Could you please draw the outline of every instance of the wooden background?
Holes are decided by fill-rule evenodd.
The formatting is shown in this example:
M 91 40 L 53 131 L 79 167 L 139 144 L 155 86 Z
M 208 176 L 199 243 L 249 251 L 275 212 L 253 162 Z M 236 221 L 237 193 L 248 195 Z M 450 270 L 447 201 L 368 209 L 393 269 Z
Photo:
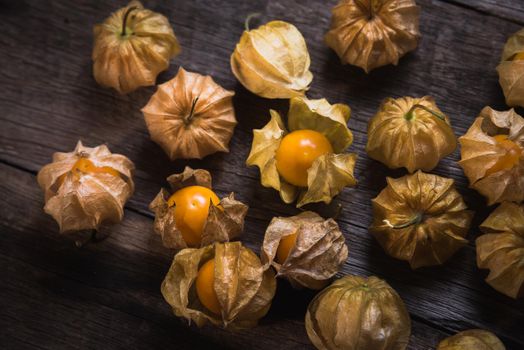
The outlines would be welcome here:
M 484 328 L 495 332 L 510 349 L 524 349 L 524 300 L 516 301 L 497 293 L 483 281 L 487 273 L 476 269 L 474 239 L 480 234 L 477 228 L 493 208 L 487 208 L 484 199 L 469 188 L 458 163 L 459 150 L 442 161 L 434 173 L 454 178 L 468 205 L 477 212 L 469 235 L 470 243 L 443 266 L 411 271 L 407 263 L 387 257 L 366 230 L 371 221 L 371 200 L 385 185 L 385 176 L 402 176 L 405 171 L 391 171 L 365 155 L 366 124 L 385 97 L 434 95 L 440 108 L 450 116 L 456 135 L 463 134 L 484 105 L 506 109 L 495 69 L 505 39 L 524 25 L 524 0 L 420 0 L 422 40 L 417 50 L 403 58 L 398 67 L 389 66 L 366 74 L 358 68 L 340 65 L 337 56 L 323 44 L 323 36 L 329 26 L 330 10 L 336 0 L 211 0 L 145 1 L 145 6 L 167 15 L 184 50 L 158 79 L 159 83 L 172 78 L 181 64 L 185 69 L 213 76 L 219 84 L 236 91 L 235 106 L 239 124 L 232 139 L 230 154 L 215 154 L 201 161 L 171 161 L 149 138 L 140 110 L 155 91 L 155 87 L 143 88 L 124 97 L 96 85 L 91 73 L 92 26 L 126 3 L 122 1 L 14 1 L 0 0 L 0 263 L 3 280 L 0 284 L 0 347 L 11 349 L 66 349 L 152 348 L 193 349 L 206 347 L 220 349 L 311 349 L 302 320 L 314 292 L 293 290 L 288 283 L 280 281 L 273 307 L 258 328 L 234 334 L 208 326 L 200 329 L 174 317 L 160 294 L 160 284 L 174 256 L 152 232 L 153 217 L 147 206 L 170 174 L 181 171 L 186 164 L 211 170 L 216 191 L 222 196 L 232 191 L 250 206 L 243 242 L 258 252 L 267 225 L 274 215 L 295 215 L 299 210 L 280 201 L 277 192 L 260 186 L 258 170 L 244 165 L 252 139 L 252 129 L 262 127 L 269 119 L 268 108 L 286 112 L 288 102 L 261 99 L 239 85 L 230 71 L 229 58 L 242 31 L 244 18 L 255 11 L 264 14 L 254 25 L 273 19 L 288 20 L 298 27 L 306 39 L 311 56 L 314 78 L 308 97 L 350 104 L 353 112 L 349 125 L 356 138 L 349 151 L 359 153 L 356 169 L 358 187 L 345 190 L 331 206 L 312 207 L 328 217 L 340 202 L 344 207 L 338 221 L 347 239 L 350 255 L 341 274 L 376 275 L 386 279 L 403 297 L 413 322 L 410 349 L 432 349 L 443 338 L 463 329 Z M 89 147 L 106 142 L 112 151 L 125 154 L 136 163 L 136 192 L 127 205 L 123 223 L 104 230 L 109 239 L 77 250 L 71 239 L 58 235 L 56 223 L 43 212 L 43 196 L 34 177 L 55 151 L 71 151 L 79 138 Z

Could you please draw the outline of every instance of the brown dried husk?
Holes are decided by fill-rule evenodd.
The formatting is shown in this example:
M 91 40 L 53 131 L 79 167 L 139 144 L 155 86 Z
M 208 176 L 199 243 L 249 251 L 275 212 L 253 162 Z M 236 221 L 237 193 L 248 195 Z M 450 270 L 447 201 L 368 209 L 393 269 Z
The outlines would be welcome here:
M 387 187 L 383 189 L 377 197 L 372 200 L 374 217 L 370 231 L 387 253 L 395 258 L 408 261 L 412 269 L 426 266 L 439 265 L 449 259 L 456 251 L 467 243 L 466 237 L 474 213 L 468 210 L 461 196 L 454 187 L 454 180 L 419 171 L 397 179 L 387 178 Z
M 47 164 L 38 172 L 37 180 L 45 195 L 45 203 L 44 210 L 56 220 L 60 228 L 60 233 L 67 233 L 75 231 L 93 229 L 98 230 L 102 224 L 118 223 L 122 220 L 124 213 L 124 204 L 132 194 L 134 190 L 134 184 L 132 178 L 134 170 L 134 164 L 125 156 L 111 153 L 105 144 L 92 148 L 83 146 L 82 142 L 78 141 L 74 151 L 65 153 L 61 152 L 54 153 L 52 163 Z M 81 158 L 86 158 L 98 167 L 109 167 L 117 171 L 120 177 L 105 173 L 85 173 L 78 171 L 72 172 L 73 165 Z M 59 179 L 62 175 L 66 175 L 61 185 Z
M 167 179 L 172 191 L 162 189 L 150 204 L 149 207 L 155 214 L 154 231 L 161 236 L 164 246 L 175 249 L 182 249 L 188 247 L 184 240 L 181 232 L 177 227 L 175 220 L 175 215 L 176 205 L 169 207 L 167 202 L 171 194 L 184 187 L 197 185 L 211 189 L 211 176 L 209 172 L 205 170 L 199 169 L 194 170 L 187 166 L 182 173 L 170 175 Z M 207 219 L 204 226 L 201 238 L 201 247 L 215 242 L 226 242 L 237 238 L 242 234 L 244 223 L 244 219 L 248 210 L 248 206 L 234 199 L 234 194 L 230 193 L 228 197 L 222 198 L 219 204 L 220 209 L 210 203 L 209 212 Z
M 396 99 L 388 98 L 382 102 L 378 112 L 370 121 L 368 127 L 368 138 L 366 150 L 370 157 L 379 161 L 391 168 L 397 168 L 404 167 L 411 173 L 417 170 L 431 171 L 441 159 L 454 151 L 457 145 L 457 141 L 450 124 L 449 118 L 437 107 L 433 98 L 426 96 L 421 98 L 403 97 Z M 412 108 L 412 117 L 409 121 L 405 117 Z
M 256 29 L 244 31 L 231 57 L 231 68 L 233 73 L 243 86 L 256 95 L 267 98 L 289 98 L 302 95 L 307 91 L 314 75 L 309 71 L 310 63 L 310 58 L 304 38 L 297 28 L 291 24 L 283 21 L 272 21 Z
M 420 9 L 413 0 L 341 0 L 332 10 L 332 17 L 330 30 L 325 36 L 325 41 L 338 55 L 343 63 L 347 63 L 361 67 L 366 73 L 378 67 L 390 64 L 397 65 L 400 58 L 408 52 L 414 50 L 417 46 L 420 35 L 419 26 Z
M 201 158 L 216 152 L 229 152 L 228 144 L 232 136 L 237 122 L 232 101 L 234 93 L 223 88 L 214 82 L 212 77 L 189 72 L 180 67 L 178 73 L 174 78 L 158 87 L 157 91 L 142 110 L 150 134 L 153 141 L 160 145 L 172 160 L 178 159 Z
M 478 237 L 476 241 L 477 257 L 477 264 L 479 268 L 491 270 L 485 281 L 498 291 L 513 298 L 519 298 L 524 297 L 524 204 L 517 204 L 508 202 L 504 202 L 481 224 L 480 228 L 485 234 Z
M 524 60 L 512 60 L 516 54 L 524 52 L 524 28 L 511 36 L 505 44 L 500 64 L 496 67 L 499 75 L 499 82 L 503 90 L 506 100 L 507 106 L 519 106 L 524 107 Z
M 479 329 L 473 329 L 460 332 L 441 341 L 436 350 L 505 350 L 505 347 L 501 341 L 496 336 L 496 335 L 488 331 Z
M 487 198 L 489 205 L 506 201 L 520 202 L 524 200 L 524 118 L 517 114 L 513 109 L 506 111 L 496 111 L 489 107 L 485 107 L 466 133 L 458 139 L 461 145 L 461 159 L 459 163 L 470 182 L 470 186 Z M 519 163 L 512 168 L 499 171 L 492 174 L 486 175 L 486 171 L 499 161 L 506 154 L 506 150 L 498 144 L 492 136 L 499 134 L 508 134 L 508 139 L 519 145 L 522 150 Z
M 407 347 L 411 331 L 411 323 L 409 315 L 401 298 L 385 281 L 373 276 L 368 278 L 350 275 L 337 280 L 317 295 L 309 305 L 305 320 L 306 329 L 310 340 L 318 349 L 335 350 L 402 350 Z
M 328 282 L 340 269 L 348 257 L 348 249 L 345 243 L 345 239 L 336 222 L 332 219 L 325 220 L 314 212 L 306 211 L 296 216 L 288 217 L 277 217 L 273 218 L 266 231 L 261 251 L 261 260 L 266 267 L 273 266 L 277 272 L 277 276 L 283 277 L 290 281 L 293 286 L 315 289 L 322 289 Z M 295 246 L 291 250 L 286 260 L 281 264 L 274 260 L 281 240 L 292 233 L 297 235 Z
M 276 165 L 275 155 L 283 137 L 288 133 L 278 112 L 270 110 L 271 120 L 261 129 L 253 130 L 254 137 L 251 150 L 246 163 L 249 167 L 255 165 L 259 167 L 261 176 L 261 184 L 266 187 L 271 187 L 278 191 L 284 203 L 291 203 L 297 199 L 297 207 L 316 202 L 323 202 L 327 204 L 347 186 L 355 186 L 357 182 L 354 176 L 354 169 L 357 155 L 353 153 L 341 153 L 352 143 L 353 137 L 346 124 L 350 116 L 350 107 L 343 104 L 330 105 L 326 99 L 312 100 L 302 97 L 295 97 L 290 99 L 290 106 L 288 117 L 290 131 L 300 130 L 305 128 L 319 132 L 326 136 L 336 153 L 319 156 L 308 170 L 308 188 L 297 187 L 288 183 L 279 175 Z
M 239 242 L 230 243 L 217 243 L 198 249 L 188 248 L 181 251 L 175 256 L 172 264 L 161 286 L 161 291 L 165 299 L 171 306 L 176 316 L 186 318 L 189 322 L 193 321 L 200 327 L 209 322 L 214 325 L 233 330 L 255 327 L 259 319 L 263 317 L 269 309 L 276 289 L 276 283 L 274 272 L 270 269 L 264 269 L 257 255 Z M 204 263 L 213 258 L 215 259 L 215 273 L 214 288 L 222 311 L 221 315 L 213 314 L 204 307 L 199 300 L 194 285 L 199 269 Z
M 167 18 L 160 14 L 143 8 L 139 1 L 131 1 L 129 5 L 116 11 L 101 24 L 94 25 L 94 45 L 92 55 L 94 77 L 99 84 L 105 87 L 111 87 L 123 94 L 130 92 L 142 86 L 154 85 L 158 74 L 168 68 L 170 59 L 176 56 L 180 51 L 180 46 L 171 27 Z M 126 35 L 122 36 L 123 28 L 123 21 L 125 14 L 130 11 L 126 21 Z

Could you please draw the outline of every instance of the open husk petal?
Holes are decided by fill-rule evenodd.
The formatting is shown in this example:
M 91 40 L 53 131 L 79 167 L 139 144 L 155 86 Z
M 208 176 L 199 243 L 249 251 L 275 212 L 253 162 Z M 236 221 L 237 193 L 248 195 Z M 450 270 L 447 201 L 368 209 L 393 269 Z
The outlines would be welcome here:
M 524 204 L 518 204 L 507 202 L 503 202 L 480 226 L 481 230 L 485 233 L 477 238 L 476 242 L 477 256 L 477 264 L 479 268 L 491 270 L 485 281 L 498 291 L 513 298 L 519 298 L 524 297 Z
M 45 195 L 45 202 L 44 210 L 56 220 L 60 228 L 60 233 L 92 229 L 98 230 L 102 224 L 118 223 L 122 220 L 124 212 L 124 205 L 135 189 L 132 178 L 134 170 L 134 164 L 126 157 L 119 154 L 112 154 L 106 146 L 102 145 L 93 148 L 85 147 L 80 140 L 73 152 L 58 152 L 54 154 L 52 163 L 45 165 L 38 173 L 37 180 Z M 86 173 L 78 171 L 72 172 L 75 163 L 82 158 L 86 158 L 98 167 L 109 167 L 119 172 L 119 176 L 106 173 Z
M 167 180 L 171 187 L 171 191 L 164 189 L 161 190 L 150 204 L 149 207 L 155 214 L 154 231 L 161 236 L 164 246 L 175 249 L 182 249 L 188 247 L 184 240 L 181 232 L 177 227 L 175 220 L 175 215 L 176 205 L 168 207 L 168 200 L 171 194 L 184 187 L 197 185 L 212 189 L 211 177 L 208 171 L 201 169 L 194 170 L 187 166 L 182 173 L 169 176 Z M 219 202 L 220 209 L 210 203 L 209 213 L 204 226 L 201 238 L 201 247 L 215 242 L 227 242 L 239 237 L 243 231 L 244 219 L 247 213 L 248 206 L 239 201 L 235 200 L 233 192 Z
M 397 65 L 400 57 L 416 48 L 420 37 L 419 26 L 420 8 L 414 0 L 364 0 L 360 1 L 348 0 L 341 0 L 332 10 L 331 28 L 325 36 L 325 43 L 335 51 L 343 63 L 347 63 L 361 67 L 367 73 L 375 68 L 390 64 Z
M 489 107 L 485 107 L 469 129 L 466 134 L 458 138 L 461 145 L 461 159 L 459 163 L 470 182 L 470 186 L 487 198 L 489 205 L 506 201 L 520 202 L 524 200 L 524 118 L 517 114 L 513 109 L 506 111 L 496 111 Z M 519 145 L 522 150 L 518 164 L 511 168 L 502 170 L 491 174 L 487 174 L 488 170 L 498 162 L 500 158 L 506 155 L 506 150 L 498 144 L 493 137 L 499 134 L 508 134 L 508 139 Z
M 345 239 L 336 222 L 332 219 L 325 220 L 314 212 L 306 211 L 296 216 L 288 217 L 277 217 L 273 218 L 266 231 L 261 251 L 261 260 L 265 267 L 273 266 L 277 270 L 277 275 L 285 278 L 290 281 L 293 286 L 314 289 L 322 289 L 328 282 L 340 269 L 348 257 L 348 249 L 345 243 Z M 295 245 L 291 250 L 287 259 L 281 264 L 274 260 L 281 239 L 292 234 L 297 234 Z
M 399 168 L 404 167 L 411 173 L 417 170 L 431 171 L 436 166 L 440 160 L 454 151 L 457 145 L 457 141 L 450 124 L 449 118 L 438 108 L 433 98 L 426 96 L 421 98 L 403 97 L 396 99 L 388 98 L 382 102 L 378 112 L 370 121 L 368 127 L 368 138 L 366 150 L 370 157 L 381 162 L 390 168 Z M 412 112 L 413 118 L 409 120 L 404 117 L 414 105 L 421 105 L 420 109 L 416 107 Z
M 175 256 L 172 264 L 161 286 L 161 291 L 165 299 L 171 306 L 176 316 L 183 317 L 190 321 L 194 322 L 200 327 L 209 322 L 214 325 L 233 330 L 255 327 L 257 323 L 268 311 L 276 288 L 276 282 L 272 270 L 263 267 L 258 257 L 250 249 L 243 247 L 240 242 L 232 242 L 228 243 L 217 243 L 197 249 L 189 248 L 182 250 Z M 220 315 L 214 314 L 209 311 L 202 305 L 197 296 L 194 284 L 200 267 L 207 261 L 214 258 L 215 262 L 215 273 L 214 288 L 222 311 Z
M 503 90 L 506 100 L 507 106 L 519 106 L 524 107 L 524 60 L 513 60 L 513 58 L 516 54 L 524 52 L 524 29 L 522 29 L 511 36 L 505 44 L 500 64 L 496 67 L 499 75 L 499 82 Z
M 314 75 L 309 71 L 310 59 L 304 38 L 295 26 L 289 23 L 281 21 L 272 21 L 253 30 L 244 31 L 231 57 L 231 68 L 235 76 L 246 89 L 259 96 L 267 98 L 288 98 L 303 95 L 308 88 Z
M 374 350 L 378 349 L 397 350 L 403 350 L 407 347 L 411 331 L 411 323 L 409 315 L 401 298 L 385 281 L 373 276 L 368 278 L 349 275 L 337 280 L 318 294 L 309 304 L 305 319 L 305 324 L 308 336 L 317 349 L 336 350 Z
M 488 331 L 479 329 L 473 329 L 460 332 L 441 341 L 436 350 L 505 350 L 505 347 L 498 337 L 494 334 Z
M 170 59 L 176 56 L 180 51 L 180 46 L 167 18 L 160 14 L 146 9 L 137 1 L 131 1 L 129 5 L 116 11 L 102 23 L 94 26 L 94 45 L 92 54 L 93 64 L 93 73 L 97 82 L 104 87 L 112 87 L 122 94 L 126 94 L 142 86 L 154 85 L 158 74 L 168 68 Z M 126 35 L 122 36 L 123 28 L 123 21 L 125 14 L 130 8 L 134 8 L 129 14 L 126 21 Z
M 374 217 L 370 231 L 387 253 L 395 258 L 408 261 L 413 269 L 425 266 L 438 265 L 443 263 L 453 255 L 456 251 L 467 243 L 466 237 L 474 213 L 468 210 L 461 196 L 455 189 L 453 180 L 419 171 L 397 179 L 387 178 L 388 185 L 372 200 Z

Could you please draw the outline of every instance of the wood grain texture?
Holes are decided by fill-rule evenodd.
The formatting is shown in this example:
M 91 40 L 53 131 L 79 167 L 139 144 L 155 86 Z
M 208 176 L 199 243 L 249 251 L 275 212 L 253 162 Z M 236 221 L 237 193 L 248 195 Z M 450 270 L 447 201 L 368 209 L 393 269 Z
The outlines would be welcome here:
M 314 292 L 292 290 L 287 283 L 279 283 L 278 293 L 270 313 L 259 328 L 233 335 L 217 329 L 188 327 L 172 316 L 158 289 L 173 254 L 162 247 L 159 238 L 152 233 L 152 215 L 146 207 L 171 173 L 182 170 L 186 164 L 211 170 L 215 190 L 222 196 L 232 191 L 250 206 L 243 242 L 258 252 L 266 225 L 274 215 L 295 215 L 298 210 L 281 202 L 276 192 L 260 185 L 257 169 L 244 167 L 252 138 L 252 129 L 262 127 L 268 120 L 268 108 L 286 112 L 287 102 L 265 100 L 252 95 L 237 83 L 229 68 L 229 57 L 241 33 L 245 17 L 255 11 L 263 14 L 253 25 L 272 19 L 283 19 L 294 23 L 304 35 L 311 55 L 314 78 L 308 97 L 350 104 L 353 114 L 349 124 L 356 138 L 349 151 L 359 153 L 356 170 L 358 187 L 345 190 L 331 206 L 318 205 L 309 207 L 328 217 L 334 213 L 338 202 L 344 206 L 338 221 L 349 242 L 350 256 L 341 273 L 374 274 L 386 279 L 403 296 L 414 322 L 410 349 L 432 349 L 441 338 L 466 328 L 486 328 L 498 334 L 509 349 L 524 349 L 524 301 L 514 301 L 494 291 L 482 281 L 486 274 L 475 267 L 474 238 L 479 234 L 477 226 L 490 212 L 481 196 L 470 190 L 458 164 L 459 151 L 442 161 L 434 173 L 454 178 L 468 205 L 477 212 L 469 237 L 471 243 L 443 266 L 412 271 L 405 263 L 387 257 L 366 230 L 371 221 L 371 200 L 385 185 L 385 176 L 402 176 L 404 171 L 392 171 L 365 156 L 366 125 L 384 97 L 433 95 L 441 109 L 449 115 L 457 135 L 463 134 L 484 105 L 506 109 L 495 70 L 506 37 L 519 29 L 518 19 L 504 20 L 503 11 L 496 5 L 482 11 L 442 1 L 422 0 L 421 41 L 418 49 L 401 60 L 399 67 L 384 67 L 367 75 L 355 67 L 342 66 L 334 53 L 322 42 L 334 0 L 234 1 L 205 0 L 201 1 L 145 1 L 145 5 L 168 16 L 184 50 L 168 70 L 159 76 L 159 84 L 175 75 L 179 65 L 188 70 L 212 75 L 219 84 L 236 92 L 234 103 L 239 122 L 228 154 L 216 154 L 199 161 L 170 161 L 160 148 L 150 140 L 140 111 L 156 88 L 143 88 L 124 97 L 96 85 L 91 72 L 92 27 L 123 3 L 95 1 L 37 1 L 0 2 L 0 20 L 4 34 L 0 38 L 0 85 L 4 88 L 0 98 L 0 190 L 1 234 L 0 257 L 7 271 L 8 283 L 0 288 L 0 343 L 13 348 L 99 348 L 102 344 L 111 347 L 154 348 L 176 343 L 177 349 L 204 347 L 269 349 L 300 349 L 310 347 L 303 325 L 304 311 Z M 56 224 L 42 212 L 43 199 L 33 175 L 50 160 L 53 152 L 71 150 L 79 138 L 91 146 L 106 142 L 112 151 L 128 155 L 137 165 L 135 196 L 128 202 L 124 223 L 107 229 L 112 235 L 101 243 L 78 250 L 71 241 L 58 236 Z M 501 2 L 515 7 L 517 14 L 520 1 Z

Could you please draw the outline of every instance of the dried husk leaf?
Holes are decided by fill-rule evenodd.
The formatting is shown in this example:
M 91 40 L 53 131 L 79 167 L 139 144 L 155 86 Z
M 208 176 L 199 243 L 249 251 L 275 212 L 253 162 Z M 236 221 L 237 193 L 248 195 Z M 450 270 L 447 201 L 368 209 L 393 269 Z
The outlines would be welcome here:
M 437 106 L 433 98 L 426 96 L 421 98 L 403 97 L 396 99 L 388 98 L 382 102 L 378 112 L 370 121 L 368 127 L 368 139 L 366 150 L 370 157 L 379 161 L 391 168 L 397 168 L 404 167 L 411 173 L 417 170 L 431 171 L 441 159 L 454 151 L 457 145 L 456 138 L 451 127 L 449 119 Z M 405 117 L 409 114 L 411 119 Z
M 490 272 L 485 281 L 498 291 L 513 298 L 519 298 L 524 297 L 524 204 L 517 204 L 508 202 L 504 202 L 481 224 L 480 228 L 485 234 L 478 237 L 476 241 L 477 257 L 477 264 L 479 268 L 489 269 Z
M 454 187 L 454 180 L 419 171 L 397 179 L 387 178 L 388 185 L 372 200 L 374 217 L 370 231 L 387 253 L 395 258 L 408 261 L 412 269 L 429 266 L 442 264 L 453 255 L 456 251 L 467 243 L 466 237 L 474 213 L 468 210 L 461 196 Z
M 166 83 L 159 85 L 157 91 L 142 110 L 150 134 L 153 141 L 160 145 L 172 160 L 178 159 L 201 158 L 216 152 L 229 152 L 228 145 L 237 123 L 232 100 L 234 92 L 226 90 L 214 82 L 211 77 L 189 72 L 180 67 L 176 76 Z
M 516 54 L 524 52 L 524 28 L 511 36 L 505 44 L 500 64 L 496 67 L 499 75 L 499 82 L 503 90 L 506 100 L 507 106 L 519 106 L 524 107 L 524 60 L 512 60 Z
M 296 216 L 288 217 L 277 217 L 273 218 L 266 231 L 261 251 L 261 261 L 266 268 L 272 266 L 277 270 L 277 275 L 288 279 L 293 286 L 314 289 L 322 289 L 328 282 L 340 269 L 348 257 L 348 249 L 345 243 L 345 239 L 336 222 L 332 219 L 325 220 L 314 212 L 306 211 Z M 287 259 L 281 264 L 275 261 L 276 253 L 281 240 L 292 234 L 297 234 L 296 244 L 291 250 Z
M 168 207 L 168 200 L 171 194 L 184 187 L 197 185 L 211 189 L 211 176 L 208 171 L 201 169 L 194 170 L 187 166 L 182 173 L 170 175 L 167 180 L 170 185 L 171 191 L 162 189 L 148 207 L 155 213 L 154 231 L 161 236 L 164 246 L 175 249 L 182 249 L 188 247 L 184 240 L 181 232 L 178 228 L 175 221 L 175 215 L 176 205 Z M 216 242 L 227 242 L 237 238 L 242 234 L 244 223 L 244 219 L 247 213 L 248 206 L 239 201 L 235 200 L 233 192 L 229 196 L 222 199 L 219 204 L 222 210 L 210 203 L 209 212 L 202 233 L 200 247 Z
M 160 14 L 143 8 L 139 1 L 131 1 L 129 5 L 116 11 L 102 23 L 94 26 L 94 46 L 92 54 L 94 77 L 99 84 L 105 87 L 112 87 L 122 94 L 126 94 L 142 86 L 154 85 L 158 74 L 168 68 L 170 59 L 176 56 L 180 51 L 180 46 L 171 27 L 167 18 Z M 123 22 L 127 12 L 125 34 L 123 35 Z
M 485 107 L 469 129 L 466 134 L 459 138 L 461 146 L 461 159 L 459 163 L 470 182 L 470 186 L 487 198 L 489 205 L 506 201 L 520 202 L 524 200 L 524 118 L 517 114 L 513 109 L 506 111 L 496 111 L 489 107 Z M 487 175 L 486 172 L 506 154 L 506 150 L 498 144 L 493 137 L 498 134 L 508 134 L 508 139 L 519 145 L 522 150 L 519 163 L 510 169 L 503 170 Z
M 317 295 L 309 305 L 305 320 L 306 329 L 310 340 L 318 349 L 335 350 L 402 350 L 407 347 L 411 331 L 411 323 L 409 315 L 401 298 L 385 281 L 373 276 L 368 278 L 350 275 L 337 280 Z
M 256 29 L 244 31 L 231 57 L 231 64 L 232 72 L 244 87 L 256 95 L 267 98 L 289 98 L 302 95 L 307 91 L 314 75 L 309 71 L 310 63 L 310 58 L 304 38 L 297 28 L 291 24 L 283 21 L 272 21 Z
M 400 57 L 416 48 L 420 37 L 419 26 L 420 9 L 414 0 L 341 0 L 332 10 L 332 17 L 330 30 L 325 36 L 325 41 L 337 54 L 343 63 L 347 63 L 361 67 L 366 73 L 378 67 L 390 64 L 397 65 Z
M 488 331 L 479 329 L 473 329 L 460 332 L 441 341 L 436 350 L 505 350 L 505 347 L 498 337 L 494 334 Z
M 172 264 L 161 286 L 161 291 L 165 299 L 171 306 L 176 316 L 186 318 L 189 322 L 193 321 L 200 327 L 209 322 L 214 325 L 233 330 L 255 327 L 257 323 L 268 311 L 276 288 L 275 276 L 271 269 L 264 269 L 258 257 L 249 249 L 245 247 L 239 242 L 232 242 L 228 243 L 217 243 L 198 249 L 188 248 L 181 251 L 175 256 Z M 210 312 L 201 304 L 196 293 L 194 284 L 200 267 L 207 261 L 213 258 L 215 259 L 215 273 L 214 288 L 222 310 L 221 316 Z
M 309 203 L 318 202 L 330 203 L 333 197 L 340 193 L 344 187 L 356 185 L 357 181 L 354 176 L 354 169 L 357 156 L 351 153 L 327 154 L 317 158 L 308 171 L 308 188 L 297 187 L 288 183 L 280 176 L 277 170 L 275 155 L 283 138 L 288 133 L 278 112 L 270 110 L 271 120 L 261 129 L 255 129 L 252 147 L 246 163 L 249 167 L 254 165 L 259 166 L 262 186 L 273 188 L 279 192 L 282 199 L 285 203 L 291 203 L 298 198 L 297 208 Z M 313 100 L 298 97 L 291 99 L 290 108 L 288 115 L 290 130 L 310 129 L 324 134 L 330 142 L 335 152 L 341 152 L 352 143 L 352 134 L 345 123 L 349 119 L 350 107 L 342 104 L 330 105 L 325 99 Z
M 132 178 L 134 170 L 134 164 L 125 156 L 111 153 L 105 144 L 92 148 L 83 146 L 82 142 L 78 141 L 74 151 L 65 153 L 61 152 L 54 153 L 52 163 L 47 164 L 38 172 L 37 180 L 45 195 L 45 203 L 44 210 L 56 220 L 60 228 L 60 233 L 67 233 L 75 231 L 93 229 L 98 230 L 102 224 L 118 223 L 122 220 L 124 213 L 124 205 L 135 189 Z M 107 173 L 86 173 L 78 171 L 72 172 L 73 167 L 80 158 L 86 158 L 98 167 L 109 167 L 119 172 L 119 176 L 112 175 Z

